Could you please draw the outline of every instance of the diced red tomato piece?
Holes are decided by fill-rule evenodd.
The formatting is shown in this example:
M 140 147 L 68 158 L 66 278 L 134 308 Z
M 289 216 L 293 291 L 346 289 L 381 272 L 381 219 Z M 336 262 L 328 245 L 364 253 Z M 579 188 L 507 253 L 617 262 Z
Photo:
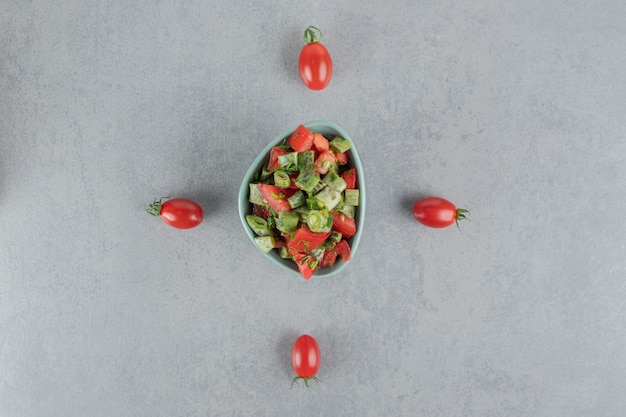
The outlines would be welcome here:
M 327 138 L 325 138 L 322 134 L 318 133 L 314 133 L 313 138 L 313 146 L 318 153 L 321 153 L 329 150 L 330 148 L 329 142 Z
M 335 153 L 335 157 L 338 164 L 340 165 L 344 165 L 348 163 L 348 156 L 347 152 L 342 152 L 344 153 Z
M 340 240 L 333 248 L 326 251 L 322 259 L 319 264 L 319 267 L 326 267 L 334 265 L 339 255 L 344 263 L 351 260 L 351 251 L 350 247 L 348 243 L 345 239 Z
M 343 237 L 348 238 L 353 236 L 357 232 L 356 224 L 355 220 L 349 217 L 342 213 L 338 212 L 331 212 L 333 219 L 333 224 L 332 229 L 333 229 L 341 233 Z
M 300 190 L 300 187 L 297 186 L 295 182 L 297 179 L 299 174 L 297 173 L 289 176 L 291 182 L 288 188 L 298 190 Z
M 348 243 L 345 239 L 342 239 L 341 241 L 337 243 L 333 249 L 341 259 L 344 263 L 351 260 L 351 251 L 350 247 Z
M 314 269 L 313 271 L 308 264 L 301 261 L 300 260 L 297 264 L 299 268 L 300 273 L 302 274 L 305 279 L 305 280 L 309 280 L 314 273 Z
M 296 230 L 288 244 L 288 248 L 290 249 L 290 255 L 292 251 L 299 252 L 307 252 L 316 248 L 322 244 L 329 236 L 331 232 L 313 232 L 307 226 L 302 226 Z
M 299 271 L 305 280 L 309 280 L 314 273 L 315 270 L 310 266 L 312 261 L 310 256 L 303 254 L 300 255 L 302 256 L 294 257 L 295 262 L 298 266 Z
M 267 219 L 271 213 L 269 209 L 266 207 L 262 205 L 255 204 L 253 205 L 252 214 L 259 217 L 260 217 L 264 219 Z
M 335 162 L 335 154 L 330 150 L 322 153 L 318 156 L 314 163 L 316 171 L 320 174 L 326 174 L 330 168 Z
M 285 195 L 286 190 L 282 190 L 274 185 L 264 184 L 258 184 L 259 189 L 262 195 L 265 200 L 270 206 L 273 210 L 277 212 L 287 211 L 291 211 L 291 207 L 287 199 L 286 193 Z
M 283 195 L 285 199 L 287 199 L 295 194 L 298 190 L 290 187 L 289 188 L 281 189 Z
M 325 251 L 324 255 L 322 259 L 319 264 L 320 267 L 325 267 L 332 266 L 335 262 L 338 255 L 335 249 L 334 248 L 329 250 Z
M 314 134 L 307 128 L 303 125 L 299 125 L 295 130 L 289 137 L 288 142 L 292 149 L 297 152 L 301 152 L 305 151 L 310 150 L 313 143 Z
M 354 167 L 343 172 L 342 177 L 346 183 L 347 189 L 354 189 L 356 186 L 357 175 L 356 170 Z
M 281 155 L 288 153 L 286 150 L 275 147 L 274 147 L 270 150 L 270 154 L 268 164 L 268 171 L 272 171 L 276 170 L 280 168 L 280 164 L 278 158 Z

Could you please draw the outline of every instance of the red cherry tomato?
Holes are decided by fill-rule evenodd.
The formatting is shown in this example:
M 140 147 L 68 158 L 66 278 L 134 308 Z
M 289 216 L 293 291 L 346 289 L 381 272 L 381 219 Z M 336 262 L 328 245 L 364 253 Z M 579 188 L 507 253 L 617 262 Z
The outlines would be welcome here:
M 309 386 L 308 382 L 311 380 L 318 382 L 316 375 L 319 369 L 321 360 L 320 350 L 316 340 L 311 336 L 305 334 L 298 337 L 293 345 L 292 354 L 292 365 L 296 375 L 292 380 L 292 384 L 301 378 L 307 387 Z
M 447 200 L 439 197 L 428 197 L 417 201 L 413 207 L 413 215 L 417 221 L 429 227 L 436 228 L 440 228 L 447 227 L 455 223 L 458 225 L 458 221 L 467 218 L 468 210 L 456 208 L 454 204 Z
M 190 229 L 200 224 L 203 219 L 203 210 L 200 205 L 188 199 L 176 198 L 163 202 L 162 199 L 155 200 L 146 211 L 153 216 L 159 216 L 167 224 L 173 227 L 181 229 Z
M 324 45 L 320 43 L 322 35 L 320 30 L 310 25 L 304 32 L 304 37 L 306 44 L 301 51 L 299 58 L 298 65 L 300 76 L 305 86 L 313 90 L 321 90 L 327 86 L 332 76 L 332 60 L 330 54 Z

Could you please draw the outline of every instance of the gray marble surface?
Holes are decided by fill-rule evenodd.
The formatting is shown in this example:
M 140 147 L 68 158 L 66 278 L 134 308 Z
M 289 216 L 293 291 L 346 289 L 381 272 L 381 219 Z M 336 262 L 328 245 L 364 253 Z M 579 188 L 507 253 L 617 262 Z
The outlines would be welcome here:
M 147 1 L 0 1 L 0 417 L 177 416 L 419 416 L 515 417 L 624 416 L 626 411 L 626 223 L 626 3 L 620 0 L 438 1 Z M 359 249 L 341 277 L 308 282 L 289 276 L 264 259 L 246 236 L 237 215 L 237 190 L 249 163 L 272 138 L 300 122 L 328 118 L 350 133 L 361 155 L 368 185 L 368 212 Z M 303 87 L 295 66 L 308 24 L 318 25 L 335 64 L 332 82 L 318 93 Z M 206 219 L 197 229 L 175 230 L 143 212 L 149 201 L 164 196 L 192 198 L 204 206 Z M 412 219 L 411 204 L 424 195 L 440 195 L 472 211 L 462 228 L 428 229 Z M 322 350 L 321 383 L 291 389 L 290 345 L 301 332 L 316 336 Z

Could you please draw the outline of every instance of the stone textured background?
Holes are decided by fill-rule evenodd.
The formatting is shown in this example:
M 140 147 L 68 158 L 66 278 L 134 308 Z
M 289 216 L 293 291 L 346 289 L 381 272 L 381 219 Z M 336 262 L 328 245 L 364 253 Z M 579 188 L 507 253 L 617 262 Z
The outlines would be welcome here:
M 620 0 L 438 1 L 311 0 L 306 2 L 242 1 L 5 1 L 0 4 L 0 417 L 314 416 L 417 416 L 516 417 L 623 416 L 626 409 L 626 221 L 626 3 Z M 237 191 L 247 167 L 267 142 L 285 130 L 312 119 L 330 119 L 350 133 L 362 157 L 368 189 L 368 212 L 359 251 L 340 277 L 306 282 L 286 274 L 264 259 L 248 239 L 237 216 Z M 332 83 L 320 93 L 304 88 L 295 68 L 304 30 L 311 23 L 321 28 L 335 65 Z M 441 230 L 426 229 L 413 220 L 410 207 L 419 196 L 440 195 L 471 211 L 471 222 Z M 149 201 L 164 196 L 193 198 L 205 207 L 205 220 L 197 229 L 175 230 L 143 212 Z M 290 345 L 301 332 L 316 336 L 322 351 L 321 384 L 291 389 Z

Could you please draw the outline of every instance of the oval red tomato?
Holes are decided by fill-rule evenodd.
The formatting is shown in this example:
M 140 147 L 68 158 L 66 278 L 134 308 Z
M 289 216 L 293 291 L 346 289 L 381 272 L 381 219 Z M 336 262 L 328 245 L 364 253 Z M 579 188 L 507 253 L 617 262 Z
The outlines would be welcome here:
M 153 216 L 159 216 L 167 224 L 173 227 L 181 229 L 189 229 L 195 227 L 201 223 L 203 219 L 203 211 L 202 207 L 193 201 L 181 198 L 176 198 L 163 202 L 162 199 L 155 200 L 146 211 Z
M 320 367 L 321 359 L 320 349 L 316 340 L 310 335 L 305 334 L 298 337 L 295 342 L 292 349 L 292 366 L 297 376 L 292 379 L 292 384 L 300 379 L 304 380 L 306 386 L 308 387 L 308 381 L 313 380 L 318 381 L 316 375 Z
M 413 207 L 413 215 L 417 221 L 429 227 L 436 228 L 440 228 L 447 227 L 455 223 L 458 225 L 458 221 L 467 218 L 468 210 L 462 209 L 458 209 L 454 204 L 447 200 L 439 197 L 429 197 L 418 200 Z
M 321 39 L 321 31 L 313 26 L 309 26 L 305 31 L 304 36 L 306 44 L 302 49 L 299 56 L 298 65 L 300 76 L 305 86 L 313 90 L 321 90 L 327 86 L 331 79 L 333 67 L 331 57 L 329 52 L 324 45 L 320 43 Z

